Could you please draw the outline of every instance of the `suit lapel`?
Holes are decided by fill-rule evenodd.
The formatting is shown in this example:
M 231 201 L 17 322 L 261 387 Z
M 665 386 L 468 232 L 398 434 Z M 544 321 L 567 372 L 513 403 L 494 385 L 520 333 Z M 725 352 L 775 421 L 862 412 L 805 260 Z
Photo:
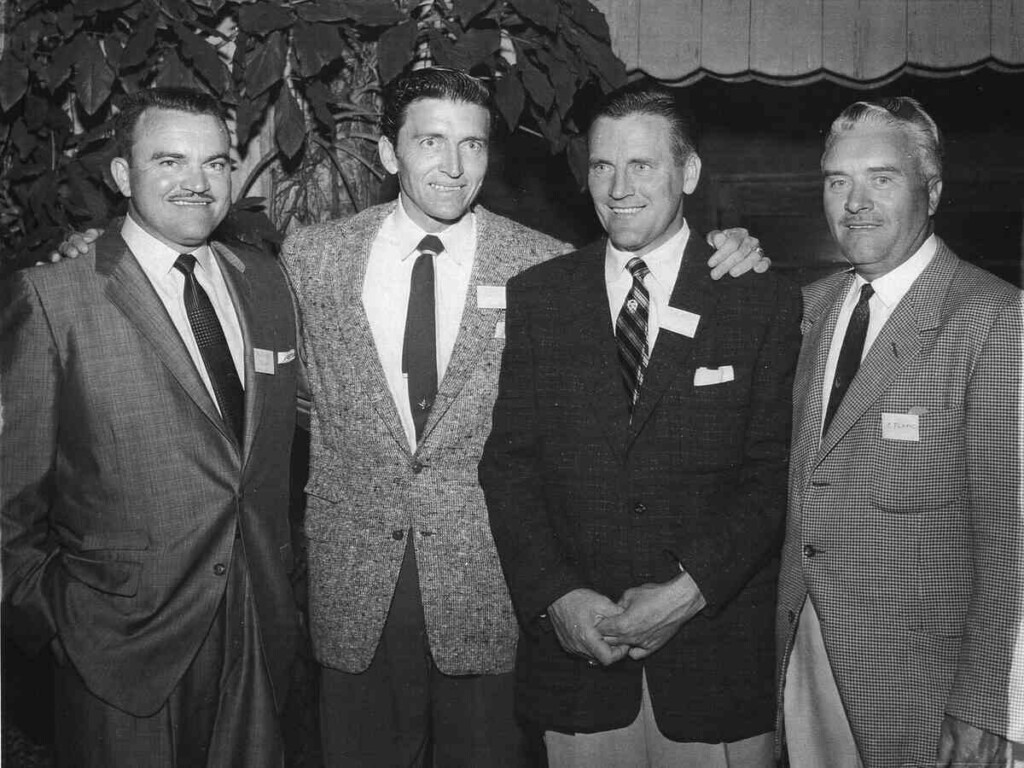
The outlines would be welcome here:
M 256 375 L 254 364 L 254 331 L 258 323 L 252 311 L 251 283 L 245 273 L 245 265 L 238 257 L 223 245 L 210 243 L 210 247 L 216 253 L 223 276 L 236 311 L 243 338 L 243 357 L 245 397 L 244 432 L 242 444 L 243 468 L 250 453 L 254 438 L 259 426 L 266 394 L 261 376 Z
M 691 230 L 669 304 L 670 308 L 694 314 L 700 317 L 694 339 L 665 329 L 660 330 L 645 376 L 631 424 L 631 439 L 639 433 L 672 382 L 680 375 L 692 350 L 696 338 L 707 331 L 719 297 L 705 262 L 712 252 L 696 232 Z
M 606 240 L 602 240 L 588 246 L 573 256 L 576 267 L 566 289 L 571 296 L 568 305 L 574 311 L 565 338 L 579 341 L 573 351 L 577 375 L 581 382 L 581 393 L 591 398 L 594 416 L 603 427 L 609 442 L 616 452 L 621 453 L 625 450 L 629 417 L 627 396 L 622 379 L 614 330 L 611 322 L 604 270 Z
M 938 328 L 940 299 L 948 290 L 956 265 L 956 259 L 940 240 L 936 255 L 915 282 L 888 319 L 871 346 L 835 415 L 827 434 L 823 436 L 817 459 L 822 460 L 886 390 L 895 378 L 910 365 L 922 347 L 924 336 Z
M 96 271 L 107 277 L 106 296 L 150 343 L 153 350 L 186 393 L 221 433 L 230 440 L 230 435 L 179 334 L 147 277 L 118 232 L 111 229 L 96 243 Z

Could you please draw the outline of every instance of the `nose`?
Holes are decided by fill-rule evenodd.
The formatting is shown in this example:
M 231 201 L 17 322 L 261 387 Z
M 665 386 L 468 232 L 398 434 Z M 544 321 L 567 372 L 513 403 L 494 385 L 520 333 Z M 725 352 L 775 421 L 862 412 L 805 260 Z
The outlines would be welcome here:
M 617 170 L 613 172 L 612 183 L 609 192 L 609 196 L 615 199 L 622 199 L 628 196 L 632 193 L 632 185 L 629 176 L 626 172 Z
M 196 193 L 200 193 L 209 190 L 210 186 L 206 171 L 202 165 L 195 165 L 188 168 L 182 181 L 183 188 Z
M 845 208 L 848 213 L 855 214 L 869 209 L 873 207 L 873 203 L 870 196 L 870 193 L 866 185 L 858 183 L 853 183 L 845 202 Z
M 462 175 L 463 171 L 463 163 L 459 148 L 456 146 L 449 146 L 444 153 L 441 164 L 441 170 L 450 177 L 456 178 Z

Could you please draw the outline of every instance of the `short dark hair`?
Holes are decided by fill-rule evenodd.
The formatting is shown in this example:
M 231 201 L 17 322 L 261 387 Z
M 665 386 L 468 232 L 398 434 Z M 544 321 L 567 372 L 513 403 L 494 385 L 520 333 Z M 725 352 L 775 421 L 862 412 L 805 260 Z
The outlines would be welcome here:
M 429 67 L 402 74 L 385 87 L 383 97 L 383 108 L 381 122 L 381 133 L 393 144 L 397 144 L 398 133 L 404 121 L 408 107 L 417 100 L 430 98 L 448 100 L 481 106 L 488 112 L 491 124 L 493 124 L 493 110 L 491 93 L 481 80 L 459 70 L 442 67 Z
M 665 117 L 670 126 L 673 154 L 677 164 L 681 165 L 698 149 L 698 130 L 696 122 L 691 112 L 683 106 L 673 92 L 664 86 L 643 81 L 627 85 L 609 94 L 599 105 L 592 115 L 590 126 L 591 130 L 599 118 L 617 119 L 639 114 Z
M 217 119 L 228 134 L 228 130 L 224 112 L 219 101 L 210 95 L 195 89 L 180 87 L 159 87 L 150 89 L 143 89 L 128 95 L 121 101 L 120 110 L 114 118 L 114 139 L 117 156 L 126 158 L 130 163 L 135 130 L 143 113 L 150 109 L 160 109 L 177 111 L 201 115 L 209 115 Z
M 888 126 L 901 131 L 907 136 L 916 151 L 922 172 L 926 181 L 937 178 L 941 180 L 944 149 L 942 135 L 936 123 L 916 99 L 909 97 L 898 96 L 872 100 L 861 100 L 847 107 L 833 122 L 825 143 L 826 154 L 842 133 L 852 130 L 860 125 Z

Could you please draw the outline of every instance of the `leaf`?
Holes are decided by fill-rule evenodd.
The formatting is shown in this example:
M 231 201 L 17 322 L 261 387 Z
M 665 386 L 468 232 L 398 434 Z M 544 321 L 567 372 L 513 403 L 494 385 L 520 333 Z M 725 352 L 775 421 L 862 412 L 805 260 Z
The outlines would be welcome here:
M 264 43 L 253 40 L 253 50 L 247 55 L 245 65 L 245 93 L 250 98 L 263 93 L 282 79 L 285 60 L 285 51 L 283 34 L 279 32 L 272 32 Z
M 239 24 L 241 28 L 249 32 L 262 35 L 272 31 L 289 28 L 293 20 L 292 14 L 278 4 L 267 2 L 259 2 L 252 5 L 242 6 L 239 12 Z
M 601 42 L 610 43 L 610 32 L 605 15 L 587 0 L 569 0 L 570 10 L 570 18 L 589 34 Z
M 558 23 L 559 9 L 559 3 L 551 0 L 510 0 L 510 4 L 525 17 L 537 25 L 551 32 L 556 32 Z
M 204 90 L 189 68 L 184 64 L 176 52 L 170 51 L 166 56 L 154 84 L 159 86 L 190 87 Z
M 181 50 L 185 58 L 191 62 L 198 73 L 210 87 L 214 94 L 219 96 L 229 89 L 230 83 L 230 74 L 214 47 L 181 24 L 175 24 L 174 29 L 182 45 Z
M 154 13 L 143 19 L 137 26 L 127 45 L 121 58 L 120 65 L 121 69 L 129 69 L 146 61 L 152 53 L 156 38 L 157 22 L 158 14 Z
M 548 77 L 530 61 L 529 57 L 524 55 L 517 60 L 520 71 L 522 82 L 530 99 L 541 108 L 544 113 L 549 110 L 553 102 L 555 94 Z
M 241 100 L 236 113 L 237 131 L 237 139 L 240 150 L 247 147 L 255 130 L 261 123 L 266 114 L 269 103 L 269 95 L 265 93 L 255 98 L 246 98 Z
M 330 25 L 322 24 L 311 24 L 298 19 L 293 29 L 293 45 L 298 61 L 300 74 L 306 77 L 311 77 L 317 74 L 337 57 L 341 44 L 336 28 Z
M 462 23 L 464 27 L 468 25 L 470 21 L 484 13 L 494 4 L 494 0 L 454 0 L 453 5 L 453 9 L 455 14 Z
M 567 159 L 574 177 L 582 190 L 586 189 L 588 176 L 589 156 L 587 138 L 583 135 L 575 134 L 570 139 L 567 148 Z
M 510 130 L 514 130 L 518 123 L 525 101 L 525 92 L 515 72 L 507 72 L 498 80 L 495 92 L 495 101 Z
M 301 17 L 310 22 L 330 22 L 351 21 L 364 26 L 393 26 L 407 16 L 395 7 L 391 0 L 314 0 L 314 2 L 300 4 L 296 10 Z
M 415 21 L 410 19 L 385 31 L 381 36 L 378 43 L 378 68 L 382 83 L 387 83 L 402 72 L 413 56 L 417 33 L 417 25 Z
M 329 89 L 320 81 L 313 81 L 306 89 L 305 93 L 306 99 L 312 110 L 316 120 L 327 129 L 333 128 L 335 121 L 329 106 L 332 101 L 332 95 Z
M 276 143 L 288 158 L 293 158 L 301 148 L 305 140 L 306 130 L 303 115 L 290 91 L 286 86 L 281 86 L 275 108 L 275 117 L 274 122 Z
M 28 68 L 18 59 L 14 57 L 13 49 L 8 48 L 0 60 L 0 111 L 7 112 L 20 101 L 27 91 L 28 81 Z
M 569 35 L 572 43 L 576 45 L 581 56 L 592 72 L 598 76 L 602 84 L 602 89 L 607 92 L 625 84 L 627 80 L 625 66 L 622 61 L 615 56 L 609 45 L 600 42 L 588 35 L 577 33 Z M 568 32 L 575 32 L 569 27 Z
M 577 82 L 570 73 L 569 68 L 557 60 L 547 50 L 538 50 L 536 54 L 547 73 L 554 88 L 554 102 L 558 109 L 560 115 L 564 117 L 572 107 L 577 89 Z
M 477 64 L 486 60 L 501 47 L 500 33 L 497 27 L 492 27 L 487 29 L 473 29 L 465 33 L 455 41 L 454 52 L 458 63 L 457 67 L 467 71 Z
M 87 114 L 92 115 L 108 100 L 115 78 L 115 74 L 108 64 L 98 42 L 94 39 L 88 38 L 80 45 L 79 60 L 75 67 L 75 88 L 78 101 Z

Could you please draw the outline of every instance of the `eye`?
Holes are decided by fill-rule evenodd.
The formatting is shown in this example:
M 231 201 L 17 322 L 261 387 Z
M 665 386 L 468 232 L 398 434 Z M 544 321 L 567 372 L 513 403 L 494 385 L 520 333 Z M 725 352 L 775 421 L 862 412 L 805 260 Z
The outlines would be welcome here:
M 432 149 L 437 147 L 439 143 L 435 137 L 426 137 L 421 140 L 421 146 L 428 149 Z
M 651 170 L 653 166 L 649 163 L 643 162 L 638 162 L 634 164 L 634 168 L 639 171 L 644 172 Z
M 211 170 L 218 172 L 222 172 L 228 169 L 228 165 L 227 161 L 223 160 L 216 160 L 209 163 L 208 166 Z
M 845 188 L 847 181 L 846 179 L 838 177 L 833 177 L 825 180 L 826 189 L 833 191 L 837 191 Z
M 159 161 L 159 166 L 167 168 L 172 168 L 177 167 L 178 163 L 177 159 L 171 158 L 165 158 Z
M 893 179 L 887 176 L 878 176 L 874 179 L 876 186 L 883 187 L 888 186 L 892 183 Z
M 590 173 L 596 174 L 600 174 L 605 173 L 611 168 L 607 163 L 599 162 L 594 162 L 590 164 L 589 169 Z
M 478 152 L 482 151 L 486 147 L 483 141 L 475 139 L 471 140 L 464 141 L 464 146 L 468 149 L 473 152 Z

